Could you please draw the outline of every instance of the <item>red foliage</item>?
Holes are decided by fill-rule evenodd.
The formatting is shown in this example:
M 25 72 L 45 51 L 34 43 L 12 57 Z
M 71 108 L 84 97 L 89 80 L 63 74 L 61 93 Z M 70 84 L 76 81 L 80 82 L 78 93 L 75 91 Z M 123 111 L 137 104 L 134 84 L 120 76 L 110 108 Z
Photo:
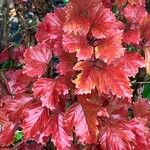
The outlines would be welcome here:
M 37 45 L 24 49 L 23 46 L 14 50 L 12 58 L 23 63 L 23 70 L 10 70 L 4 72 L 3 77 L 0 81 L 0 124 L 2 127 L 0 135 L 0 149 L 4 147 L 12 145 L 15 131 L 19 129 L 23 131 L 24 137 L 22 142 L 19 147 L 21 149 L 43 149 L 46 144 L 51 141 L 58 150 L 74 150 L 82 148 L 96 150 L 125 150 L 129 149 L 142 150 L 146 150 L 150 149 L 150 138 L 149 131 L 150 121 L 149 102 L 143 99 L 139 99 L 132 103 L 133 91 L 131 87 L 131 81 L 139 71 L 139 68 L 145 67 L 144 59 L 141 54 L 142 45 L 146 46 L 150 41 L 150 32 L 149 27 L 150 21 L 149 14 L 145 11 L 143 0 L 127 0 L 118 0 L 114 1 L 88 0 L 72 0 L 63 8 L 55 9 L 53 13 L 48 13 L 45 17 L 43 21 L 39 23 L 36 35 Z M 117 18 L 111 10 L 113 4 L 119 4 Z M 1 63 L 8 59 L 7 53 L 4 51 L 0 56 L 5 58 L 1 59 Z M 129 51 L 128 46 L 136 47 L 139 51 Z M 132 117 L 129 111 L 132 110 Z M 54 59 L 58 58 L 57 63 Z M 4 90 L 3 85 L 6 85 Z

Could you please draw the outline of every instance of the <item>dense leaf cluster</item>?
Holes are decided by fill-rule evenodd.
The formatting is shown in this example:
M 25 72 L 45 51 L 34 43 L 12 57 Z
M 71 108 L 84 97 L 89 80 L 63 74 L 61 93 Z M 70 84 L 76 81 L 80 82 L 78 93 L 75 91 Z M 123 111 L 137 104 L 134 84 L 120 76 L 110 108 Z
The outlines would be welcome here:
M 23 65 L 18 68 L 7 70 L 1 73 L 2 80 L 0 86 L 0 123 L 1 127 L 0 140 L 0 148 L 6 147 L 10 148 L 16 146 L 20 149 L 34 149 L 41 150 L 48 144 L 51 149 L 52 143 L 59 150 L 77 150 L 81 149 L 108 150 L 146 150 L 150 149 L 150 133 L 149 129 L 150 125 L 150 103 L 145 99 L 141 98 L 133 99 L 133 91 L 131 83 L 140 69 L 146 67 L 148 73 L 150 73 L 150 16 L 146 9 L 146 4 L 144 0 L 118 0 L 114 1 L 104 0 L 70 0 L 68 4 L 64 7 L 56 8 L 54 12 L 48 13 L 38 25 L 38 29 L 35 36 L 37 44 L 26 48 L 22 45 L 13 52 L 13 58 Z M 7 58 L 7 54 L 4 50 L 1 55 L 3 63 Z M 143 53 L 145 53 L 145 62 L 144 60 Z

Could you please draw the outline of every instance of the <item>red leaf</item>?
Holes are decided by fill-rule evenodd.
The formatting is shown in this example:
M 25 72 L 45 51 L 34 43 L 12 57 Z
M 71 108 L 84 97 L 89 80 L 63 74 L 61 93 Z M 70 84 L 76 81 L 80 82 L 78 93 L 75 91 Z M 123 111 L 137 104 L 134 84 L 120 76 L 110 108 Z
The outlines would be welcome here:
M 124 42 L 130 45 L 131 44 L 139 44 L 140 40 L 141 40 L 140 37 L 140 32 L 137 30 L 131 29 L 125 32 L 124 33 L 123 38 L 123 42 Z
M 81 72 L 73 82 L 76 84 L 77 92 L 77 94 L 84 94 L 91 93 L 91 90 L 96 88 L 94 87 L 96 87 L 100 94 L 102 92 L 107 94 L 111 91 L 113 94 L 117 94 L 119 96 L 127 97 L 131 97 L 132 90 L 130 88 L 130 84 L 129 80 L 122 70 L 117 68 L 118 67 L 113 67 L 113 65 L 109 65 L 109 66 L 101 64 L 101 62 L 97 62 L 97 64 L 94 64 L 87 61 L 83 61 L 85 62 L 79 62 L 75 65 L 74 69 L 77 70 L 81 70 Z M 101 67 L 102 65 L 102 69 Z
M 122 5 L 126 4 L 127 0 L 116 0 L 116 3 L 120 6 L 124 6 Z
M 6 72 L 6 78 L 7 86 L 11 94 L 19 94 L 23 93 L 27 91 L 27 87 L 29 84 L 31 80 L 31 78 L 30 78 L 24 74 L 23 74 L 21 70 L 15 70 L 17 71 L 11 70 L 10 70 Z
M 21 117 L 23 119 L 23 123 L 21 124 L 22 130 L 24 134 L 24 137 L 25 141 L 29 140 L 33 140 L 37 141 L 37 139 L 39 136 L 45 124 L 48 120 L 49 118 L 48 114 L 48 110 L 46 108 L 42 108 L 40 104 L 38 103 L 32 103 L 32 104 L 23 110 Z
M 139 99 L 139 100 L 133 103 L 133 113 L 135 117 L 139 117 L 145 119 L 147 119 L 147 123 L 146 123 L 149 127 L 150 123 L 150 109 L 149 111 L 150 107 L 150 102 L 146 101 L 148 100 L 143 99 Z
M 42 42 L 45 40 L 55 39 L 60 36 L 61 36 L 63 32 L 62 28 L 65 20 L 65 14 L 66 16 L 65 9 L 63 8 L 58 8 L 60 9 L 55 9 L 54 13 L 48 13 L 44 19 L 44 21 L 40 23 L 39 22 L 38 28 L 38 32 L 36 33 L 36 37 L 37 41 Z
M 59 99 L 60 99 L 59 96 L 62 95 L 66 95 L 68 92 L 68 87 L 67 87 L 65 82 L 65 78 L 62 77 L 61 79 L 61 77 L 57 79 L 52 80 L 54 79 L 42 78 L 38 79 L 34 84 L 33 90 L 34 92 L 34 96 L 38 98 L 42 101 L 42 105 L 43 107 L 45 106 L 50 109 L 53 110 L 57 107 Z
M 91 24 L 91 28 L 90 30 L 94 37 L 99 38 L 105 38 L 110 36 L 110 34 L 114 33 L 118 29 L 119 25 L 114 15 L 110 10 L 111 9 L 100 7 L 99 7 L 98 11 L 95 13 L 94 14 L 90 13 L 91 15 L 91 19 L 92 17 L 91 22 L 92 22 Z
M 57 69 L 60 74 L 63 75 L 68 75 L 69 72 L 73 72 L 73 70 L 74 72 L 73 67 L 77 61 L 76 56 L 75 54 L 69 54 L 65 52 L 63 53 L 59 56 L 59 64 L 57 65 Z
M 22 143 L 19 147 L 20 150 L 44 150 L 44 146 L 42 146 L 42 145 L 35 142 L 30 142 L 32 143 L 28 144 L 24 142 L 25 143 Z
M 115 66 L 122 69 L 124 73 L 125 74 L 129 77 L 134 76 L 138 73 L 138 69 L 144 67 L 145 67 L 145 63 L 143 57 L 139 54 L 136 52 L 126 52 L 125 55 L 115 62 L 114 63 Z
M 141 35 L 143 39 L 150 40 L 150 29 L 149 31 L 150 25 L 150 14 L 147 14 L 147 16 L 144 16 L 141 21 L 140 24 L 140 29 Z
M 145 122 L 139 119 L 135 119 L 137 118 L 133 119 L 126 124 L 125 126 L 132 131 L 135 135 L 135 149 L 138 150 L 142 149 L 143 150 L 148 150 L 150 148 L 148 144 L 149 128 L 145 127 Z
M 71 144 L 71 142 L 72 138 L 68 135 L 67 134 L 64 128 L 64 117 L 62 113 L 55 112 L 52 116 L 50 120 L 47 123 L 44 129 L 43 128 L 43 132 L 41 136 L 40 137 L 41 142 L 43 138 L 52 135 L 52 137 L 51 138 L 54 144 L 57 148 L 59 150 L 70 150 Z
M 2 97 L 3 105 L 4 105 L 2 109 L 5 113 L 6 112 L 9 118 L 9 120 L 13 122 L 14 123 L 19 122 L 20 116 L 21 113 L 23 109 L 28 103 L 32 102 L 32 100 L 33 98 L 28 95 L 17 95 L 14 97 L 6 96 Z
M 129 4 L 134 5 L 140 5 L 145 7 L 145 0 L 128 0 Z
M 13 51 L 12 57 L 14 60 L 21 61 L 23 58 L 23 54 L 25 51 L 25 46 L 24 45 L 20 45 L 18 48 L 14 48 Z
M 24 72 L 22 73 L 26 73 L 29 76 L 33 77 L 35 76 L 39 76 L 39 77 L 43 75 L 45 72 L 47 68 L 47 66 L 52 56 L 51 51 L 45 43 L 41 43 L 35 46 L 36 47 L 31 47 L 27 49 L 26 50 L 24 54 L 24 63 L 25 61 Z
M 90 102 L 91 101 L 86 100 L 86 95 L 85 97 L 79 96 L 78 99 L 80 103 L 77 103 L 77 102 L 72 105 L 71 106 L 66 112 L 65 117 L 65 125 L 66 129 L 70 132 L 73 130 L 73 126 L 75 129 L 74 133 L 75 132 L 77 137 L 82 144 L 90 144 L 96 141 L 97 141 L 98 132 L 97 125 L 98 123 L 96 117 L 97 113 L 99 109 L 99 106 L 94 103 Z M 93 108 L 95 109 L 90 109 Z
M 65 34 L 63 37 L 63 45 L 65 50 L 71 53 L 77 52 L 76 53 L 76 57 L 77 55 L 78 60 L 85 60 L 91 57 L 93 53 L 93 49 L 95 49 L 89 44 L 87 39 L 85 38 L 87 37 L 82 34 L 76 33 L 77 34 L 72 33 L 70 34 Z
M 15 124 L 14 124 L 10 122 L 10 123 L 7 124 L 2 132 L 1 134 L 0 132 L 0 147 L 3 146 L 1 147 L 8 146 L 13 142 L 13 138 L 15 130 Z
M 124 150 L 129 149 L 135 149 L 139 150 L 141 149 L 146 150 L 150 149 L 148 147 L 148 135 L 149 133 L 148 128 L 144 127 L 144 125 L 142 121 L 135 119 L 132 120 L 126 123 L 120 124 L 113 124 L 108 127 L 106 127 L 104 132 L 102 132 L 102 136 L 100 138 L 100 142 L 102 149 L 116 150 L 120 150 L 120 149 Z
M 7 49 L 3 50 L 0 54 L 0 64 L 8 60 L 9 58 L 9 53 Z
M 114 60 L 117 58 L 121 57 L 121 55 L 122 57 L 124 53 L 124 49 L 121 44 L 122 44 L 122 38 L 123 34 L 121 30 L 117 30 L 119 31 L 115 31 L 115 33 L 111 35 L 107 38 L 103 40 L 100 40 L 99 44 L 100 45 L 96 46 L 95 51 L 96 58 L 103 60 L 104 62 L 109 64 Z
M 90 15 L 91 11 L 96 9 L 96 7 L 100 5 L 100 4 L 99 0 L 93 0 L 89 1 L 85 0 L 79 1 L 81 0 L 70 0 L 68 5 L 67 6 L 66 16 L 66 20 L 64 28 L 64 31 L 71 32 L 80 32 L 80 31 L 84 32 L 84 36 L 89 31 L 90 27 L 90 21 L 89 23 L 90 18 L 89 13 Z
M 125 7 L 125 8 L 123 12 L 123 13 L 125 16 L 128 22 L 136 25 L 139 25 L 139 23 L 144 16 L 146 15 L 146 11 L 144 7 L 137 5 L 133 5 L 133 6 L 129 4 Z

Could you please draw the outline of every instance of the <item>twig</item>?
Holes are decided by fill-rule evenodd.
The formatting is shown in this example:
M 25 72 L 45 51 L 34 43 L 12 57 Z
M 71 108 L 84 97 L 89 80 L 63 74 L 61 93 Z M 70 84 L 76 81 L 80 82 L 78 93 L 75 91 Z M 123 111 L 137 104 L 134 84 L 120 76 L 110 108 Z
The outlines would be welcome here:
M 146 84 L 150 84 L 150 81 L 146 81 L 138 82 L 133 81 L 133 82 L 130 83 L 133 84 L 141 84 L 139 85 Z

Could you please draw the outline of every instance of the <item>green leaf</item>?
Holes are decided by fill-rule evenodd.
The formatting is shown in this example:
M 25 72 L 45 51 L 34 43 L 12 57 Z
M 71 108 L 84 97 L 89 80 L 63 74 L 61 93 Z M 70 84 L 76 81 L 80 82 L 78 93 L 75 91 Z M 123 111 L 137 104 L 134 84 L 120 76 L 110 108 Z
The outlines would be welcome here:
M 12 61 L 7 61 L 2 64 L 2 69 L 8 69 L 12 67 L 14 62 Z
M 146 84 L 144 85 L 143 96 L 149 100 L 150 100 L 150 84 Z
M 64 2 L 65 4 L 69 2 L 69 0 L 63 0 L 63 4 Z
M 23 132 L 18 130 L 15 132 L 15 134 L 13 139 L 14 143 L 15 143 L 19 142 L 23 140 Z

